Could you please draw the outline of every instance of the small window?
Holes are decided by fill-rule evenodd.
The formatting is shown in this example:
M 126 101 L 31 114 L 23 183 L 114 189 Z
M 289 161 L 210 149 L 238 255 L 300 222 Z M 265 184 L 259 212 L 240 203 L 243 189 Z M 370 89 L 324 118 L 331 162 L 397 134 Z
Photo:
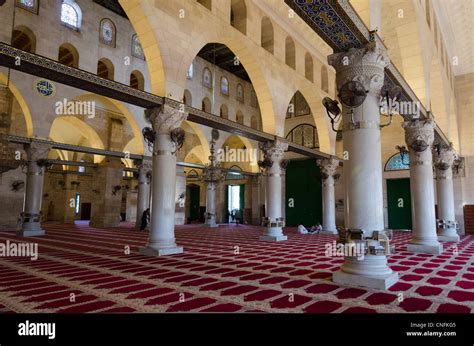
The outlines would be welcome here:
M 78 166 L 78 173 L 85 173 L 85 166 Z M 82 163 L 85 161 L 83 160 L 79 161 Z
M 229 94 L 229 84 L 227 78 L 223 77 L 221 79 L 221 85 L 220 90 L 221 88 L 221 94 L 228 96 Z
M 384 171 L 389 171 L 408 170 L 410 169 L 409 162 L 409 155 L 410 154 L 406 153 L 402 156 L 400 153 L 396 153 L 391 157 L 387 160 Z
M 203 86 L 204 86 L 208 88 L 212 88 L 212 74 L 210 70 L 208 68 L 204 68 L 203 72 L 202 81 Z
M 252 107 L 257 108 L 258 106 L 257 98 L 256 95 L 255 91 L 252 90 L 250 94 L 250 103 Z
M 37 14 L 38 14 L 39 4 L 39 0 L 16 0 L 15 5 L 32 13 Z
M 71 0 L 64 0 L 61 7 L 61 16 L 60 18 L 62 23 L 71 28 L 76 30 L 80 30 L 82 15 L 81 10 L 75 1 Z
M 132 37 L 132 56 L 133 56 L 140 59 L 145 60 L 145 58 L 143 50 L 138 37 L 135 33 Z
M 237 85 L 237 95 L 236 97 L 238 101 L 243 103 L 244 101 L 244 91 L 243 87 L 240 83 L 238 84 Z
M 109 19 L 103 19 L 100 24 L 100 42 L 107 45 L 114 47 L 116 46 L 116 28 L 113 22 Z
M 188 80 L 192 80 L 193 78 L 193 64 L 191 64 L 188 69 L 187 74 L 187 78 Z
M 76 193 L 75 200 L 75 213 L 78 214 L 79 214 L 80 208 L 80 194 L 78 193 Z

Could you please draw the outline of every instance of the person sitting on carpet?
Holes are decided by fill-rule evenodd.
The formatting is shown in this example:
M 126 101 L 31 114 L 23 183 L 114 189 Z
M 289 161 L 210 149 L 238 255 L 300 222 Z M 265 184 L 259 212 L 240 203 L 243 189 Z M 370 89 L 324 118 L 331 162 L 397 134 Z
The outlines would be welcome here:
M 315 224 L 317 225 L 311 227 L 309 232 L 312 233 L 319 233 L 322 229 L 322 225 L 319 223 Z
M 307 229 L 301 224 L 297 227 L 297 230 L 300 235 L 301 234 L 307 234 L 309 233 Z
M 150 216 L 150 209 L 148 208 L 143 212 L 141 220 L 141 225 L 140 229 L 141 231 L 145 230 L 149 222 Z

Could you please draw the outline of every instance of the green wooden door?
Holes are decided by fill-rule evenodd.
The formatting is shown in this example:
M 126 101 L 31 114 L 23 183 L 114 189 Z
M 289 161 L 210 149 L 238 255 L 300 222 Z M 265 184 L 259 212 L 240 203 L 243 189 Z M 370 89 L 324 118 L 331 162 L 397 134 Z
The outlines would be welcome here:
M 388 227 L 391 229 L 412 229 L 412 217 L 411 202 L 410 183 L 410 179 L 406 178 L 402 179 L 391 179 L 387 180 L 387 195 L 388 217 Z
M 320 171 L 315 160 L 294 160 L 289 163 L 286 170 L 286 198 L 285 202 L 286 214 L 286 224 L 289 226 L 296 226 L 301 223 L 306 226 L 312 226 L 319 222 L 322 223 L 322 189 Z
M 195 220 L 199 219 L 200 205 L 200 187 L 198 186 L 190 186 L 190 216 L 191 220 Z

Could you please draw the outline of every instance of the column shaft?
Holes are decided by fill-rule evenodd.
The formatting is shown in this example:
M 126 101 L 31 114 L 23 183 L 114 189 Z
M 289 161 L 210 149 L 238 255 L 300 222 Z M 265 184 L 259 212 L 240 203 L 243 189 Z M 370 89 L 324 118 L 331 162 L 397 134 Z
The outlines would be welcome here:
M 137 207 L 137 212 L 135 228 L 140 229 L 143 213 L 145 210 L 149 208 L 150 194 L 150 180 L 149 176 L 151 173 L 151 164 L 147 162 L 143 162 L 139 164 L 138 181 Z

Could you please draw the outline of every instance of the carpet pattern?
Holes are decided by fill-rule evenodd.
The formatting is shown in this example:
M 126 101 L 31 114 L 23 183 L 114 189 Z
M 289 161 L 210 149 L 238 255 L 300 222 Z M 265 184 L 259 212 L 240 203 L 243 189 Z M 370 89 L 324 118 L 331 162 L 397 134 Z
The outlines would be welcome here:
M 39 258 L 34 261 L 25 257 L 0 257 L 0 313 L 54 312 L 63 313 L 178 312 L 294 312 L 317 313 L 395 313 L 410 312 L 471 313 L 474 308 L 474 236 L 464 236 L 459 244 L 444 243 L 445 252 L 441 255 L 415 254 L 404 251 L 411 234 L 396 232 L 393 239 L 398 253 L 389 257 L 390 267 L 399 273 L 400 281 L 386 291 L 344 287 L 331 282 L 332 273 L 340 268 L 343 258 L 325 257 L 325 245 L 337 239 L 332 235 L 300 235 L 290 228 L 284 231 L 290 237 L 287 242 L 271 243 L 257 241 L 262 228 L 251 226 L 222 226 L 217 229 L 206 229 L 199 225 L 176 226 L 177 243 L 185 248 L 184 254 L 161 257 L 149 257 L 138 254 L 138 250 L 146 244 L 148 233 L 133 230 L 131 224 L 124 223 L 118 228 L 96 229 L 85 224 L 67 225 L 55 223 L 44 223 L 47 236 L 32 239 L 17 237 L 13 232 L 0 232 L 0 243 L 13 242 L 36 242 L 39 248 Z

